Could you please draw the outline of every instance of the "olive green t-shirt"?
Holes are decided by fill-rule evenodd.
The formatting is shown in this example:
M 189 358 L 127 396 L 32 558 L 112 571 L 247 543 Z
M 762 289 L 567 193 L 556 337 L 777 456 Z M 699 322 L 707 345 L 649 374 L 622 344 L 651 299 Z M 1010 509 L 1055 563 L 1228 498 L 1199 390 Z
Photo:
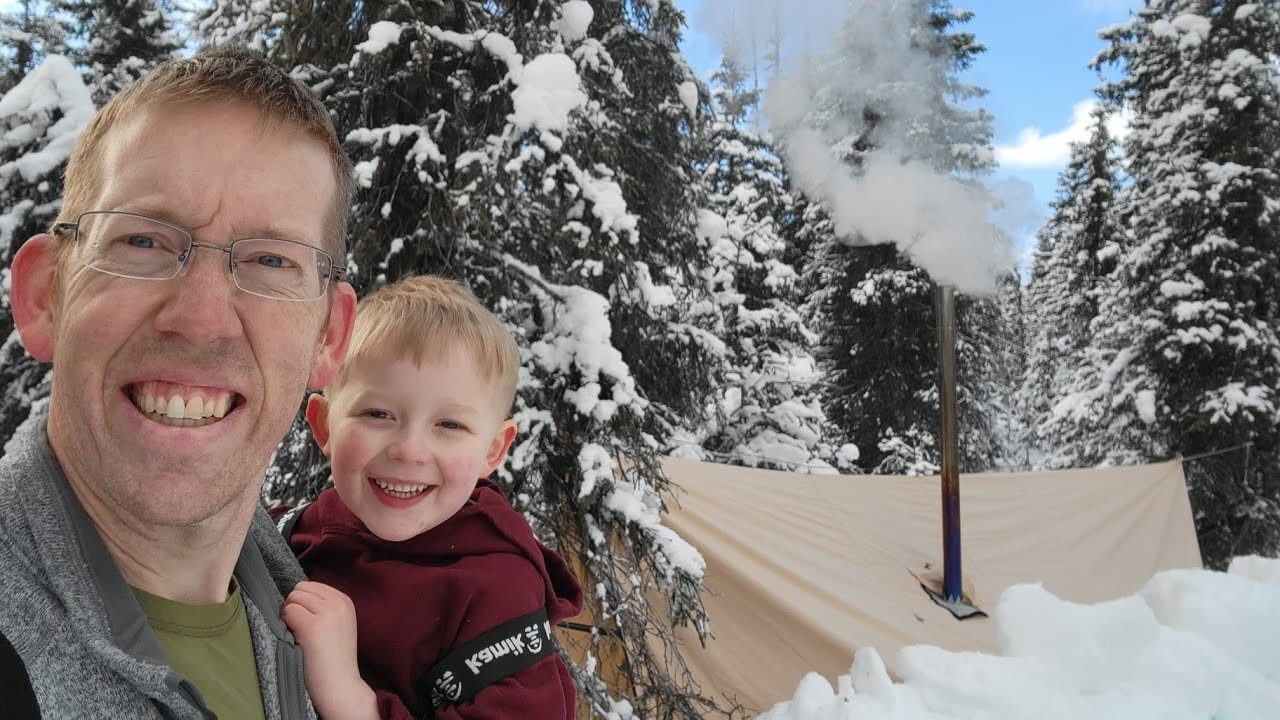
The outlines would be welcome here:
M 246 610 L 238 584 L 233 589 L 226 601 L 218 605 L 200 606 L 189 605 L 159 597 L 134 588 L 134 592 L 171 666 L 194 684 L 217 717 L 224 720 L 266 720 Z

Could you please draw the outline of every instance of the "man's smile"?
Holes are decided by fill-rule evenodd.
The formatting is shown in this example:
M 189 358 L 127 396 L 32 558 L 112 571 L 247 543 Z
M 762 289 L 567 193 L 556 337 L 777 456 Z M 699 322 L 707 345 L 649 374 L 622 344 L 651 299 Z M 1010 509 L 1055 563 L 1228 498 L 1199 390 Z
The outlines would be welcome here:
M 154 422 L 177 427 L 200 427 L 218 422 L 243 401 L 243 397 L 234 391 L 224 388 L 188 386 L 158 381 L 147 381 L 127 385 L 124 392 L 143 415 Z

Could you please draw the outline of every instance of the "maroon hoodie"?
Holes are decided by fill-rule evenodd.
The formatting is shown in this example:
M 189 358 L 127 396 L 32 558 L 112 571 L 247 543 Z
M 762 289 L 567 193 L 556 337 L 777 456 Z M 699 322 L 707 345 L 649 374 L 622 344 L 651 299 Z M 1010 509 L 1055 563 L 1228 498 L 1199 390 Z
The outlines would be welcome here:
M 538 541 L 523 516 L 510 507 L 496 484 L 482 478 L 465 507 L 434 529 L 400 543 L 378 538 L 344 505 L 334 489 L 327 490 L 302 512 L 288 541 L 310 579 L 338 588 L 352 599 L 357 615 L 359 667 L 365 680 L 377 693 L 379 713 L 386 720 L 414 720 L 413 709 L 429 707 L 429 698 L 416 698 L 413 683 L 453 649 L 502 624 L 545 607 L 552 625 L 581 612 L 582 594 L 578 581 L 563 559 Z M 574 718 L 575 692 L 567 667 L 555 653 L 487 687 L 469 701 L 436 709 L 436 720 L 471 720 L 505 718 Z

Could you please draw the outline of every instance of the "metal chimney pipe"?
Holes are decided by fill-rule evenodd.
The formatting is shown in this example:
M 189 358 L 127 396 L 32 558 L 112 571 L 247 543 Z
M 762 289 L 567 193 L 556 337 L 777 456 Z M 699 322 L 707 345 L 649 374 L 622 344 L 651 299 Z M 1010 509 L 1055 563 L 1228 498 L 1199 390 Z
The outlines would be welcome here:
M 940 432 L 941 454 L 941 489 L 944 565 L 942 596 L 949 602 L 961 601 L 963 597 L 962 584 L 958 449 L 957 397 L 954 287 L 940 284 L 937 288 L 937 332 L 940 370 L 939 387 L 941 414 Z

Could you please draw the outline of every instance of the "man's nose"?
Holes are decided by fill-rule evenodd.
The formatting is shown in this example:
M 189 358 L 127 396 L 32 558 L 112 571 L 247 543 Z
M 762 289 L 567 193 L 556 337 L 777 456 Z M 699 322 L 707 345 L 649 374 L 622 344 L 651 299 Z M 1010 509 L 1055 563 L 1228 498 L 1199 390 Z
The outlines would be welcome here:
M 228 270 L 227 255 L 221 252 L 204 251 L 194 246 L 182 272 L 176 277 L 165 282 L 166 299 L 156 316 L 156 325 L 159 330 L 180 334 L 196 342 L 208 342 L 243 335 L 243 327 L 235 304 L 239 292 Z

